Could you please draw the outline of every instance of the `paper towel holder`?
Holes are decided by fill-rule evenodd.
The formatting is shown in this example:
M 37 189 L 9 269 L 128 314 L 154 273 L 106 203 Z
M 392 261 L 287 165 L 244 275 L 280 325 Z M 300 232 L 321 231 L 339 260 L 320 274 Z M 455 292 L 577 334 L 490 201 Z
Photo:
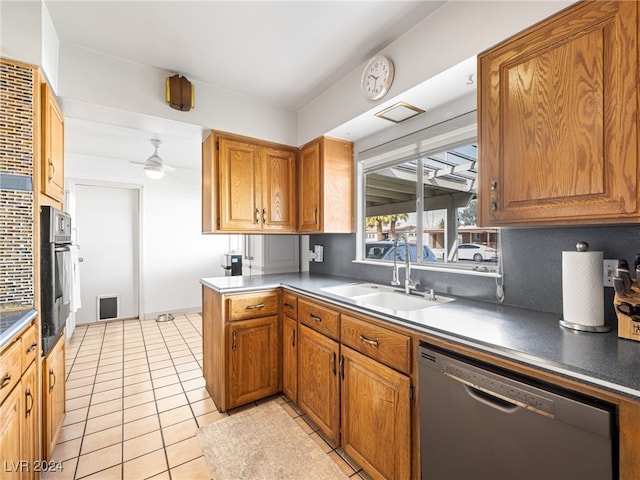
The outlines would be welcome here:
M 611 326 L 605 325 L 597 325 L 597 326 L 577 324 L 572 322 L 568 322 L 560 318 L 559 324 L 563 327 L 579 331 L 591 332 L 600 333 L 605 333 L 611 331 Z M 579 252 L 587 252 L 589 247 L 588 243 L 584 241 L 579 241 L 576 245 L 576 250 Z

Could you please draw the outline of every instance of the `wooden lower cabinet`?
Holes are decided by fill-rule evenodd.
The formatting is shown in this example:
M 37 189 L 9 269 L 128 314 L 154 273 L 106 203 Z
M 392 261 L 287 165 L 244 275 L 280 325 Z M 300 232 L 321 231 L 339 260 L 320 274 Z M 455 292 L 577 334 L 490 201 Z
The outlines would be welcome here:
M 223 412 L 229 409 L 281 392 L 281 364 L 280 289 L 274 289 L 244 293 L 223 295 L 203 285 L 203 374 L 207 389 L 219 411 Z
M 45 358 L 43 364 L 43 369 L 42 373 L 43 381 L 43 452 L 44 460 L 50 460 L 54 448 L 64 420 L 65 414 L 65 338 L 63 334 Z
M 411 472 L 411 445 L 410 424 L 411 382 L 409 377 L 379 363 L 343 345 L 341 349 L 342 375 L 341 410 L 342 432 L 342 448 L 374 479 L 409 479 Z
M 279 344 L 278 340 L 279 328 L 279 319 L 277 315 L 229 323 L 227 329 L 227 341 L 229 356 L 227 367 L 228 388 L 229 398 L 227 408 L 231 408 L 257 400 L 279 392 Z
M 18 386 L 9 394 L 1 405 L 0 412 L 0 457 L 3 461 L 2 470 L 2 479 L 20 479 L 21 475 L 19 467 L 13 467 L 22 460 L 21 443 L 21 433 L 22 403 L 21 390 Z
M 26 461 L 30 468 L 22 470 L 22 476 L 23 480 L 32 479 L 34 474 L 33 468 L 37 459 L 37 455 L 40 439 L 37 434 L 38 430 L 38 413 L 37 403 L 38 401 L 37 386 L 36 365 L 34 361 L 24 374 L 22 378 L 22 410 L 21 418 L 22 424 L 21 428 L 22 436 L 21 441 L 22 453 L 21 460 Z
M 298 342 L 298 405 L 334 444 L 340 444 L 340 407 L 338 365 L 339 343 L 313 330 L 305 325 L 300 324 Z
M 0 478 L 29 480 L 37 477 L 34 467 L 39 459 L 38 408 L 37 368 L 35 359 L 37 348 L 37 328 L 33 322 L 20 334 L 12 340 L 0 353 L 0 422 Z
M 298 350 L 297 346 L 298 340 L 298 322 L 288 316 L 284 316 L 283 321 L 282 356 L 282 367 L 283 371 L 282 382 L 282 390 L 285 395 L 294 402 L 298 402 L 297 393 L 297 389 L 298 381 L 297 377 L 298 371 Z

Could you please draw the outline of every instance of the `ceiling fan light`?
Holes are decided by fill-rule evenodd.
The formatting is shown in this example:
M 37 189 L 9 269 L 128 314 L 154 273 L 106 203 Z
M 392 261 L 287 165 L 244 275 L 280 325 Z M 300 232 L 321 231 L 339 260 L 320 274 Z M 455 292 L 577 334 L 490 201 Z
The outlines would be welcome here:
M 147 177 L 151 179 L 157 180 L 163 178 L 165 171 L 163 167 L 155 165 L 145 165 L 144 167 L 144 171 Z

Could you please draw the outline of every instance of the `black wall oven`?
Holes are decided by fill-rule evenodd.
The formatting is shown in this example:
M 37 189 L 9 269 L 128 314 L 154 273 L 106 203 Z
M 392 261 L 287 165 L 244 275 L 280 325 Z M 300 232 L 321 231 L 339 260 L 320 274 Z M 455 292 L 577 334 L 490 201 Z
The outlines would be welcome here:
M 41 252 L 40 264 L 41 296 L 41 315 L 43 355 L 47 355 L 63 331 L 70 313 L 70 298 L 72 286 L 72 268 L 70 248 L 71 240 L 71 217 L 66 213 L 50 206 L 41 206 L 41 230 L 40 234 Z

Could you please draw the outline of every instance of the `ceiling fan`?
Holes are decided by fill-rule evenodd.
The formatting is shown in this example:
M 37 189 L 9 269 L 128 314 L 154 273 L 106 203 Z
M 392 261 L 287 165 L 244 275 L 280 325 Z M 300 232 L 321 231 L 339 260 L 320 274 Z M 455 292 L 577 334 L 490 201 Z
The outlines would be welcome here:
M 144 165 L 144 171 L 147 176 L 152 179 L 161 179 L 168 170 L 170 172 L 175 170 L 175 168 L 164 164 L 163 160 L 158 154 L 158 149 L 161 143 L 160 139 L 150 139 L 151 143 L 155 149 L 153 154 L 144 162 L 139 162 L 131 161 L 131 163 Z

